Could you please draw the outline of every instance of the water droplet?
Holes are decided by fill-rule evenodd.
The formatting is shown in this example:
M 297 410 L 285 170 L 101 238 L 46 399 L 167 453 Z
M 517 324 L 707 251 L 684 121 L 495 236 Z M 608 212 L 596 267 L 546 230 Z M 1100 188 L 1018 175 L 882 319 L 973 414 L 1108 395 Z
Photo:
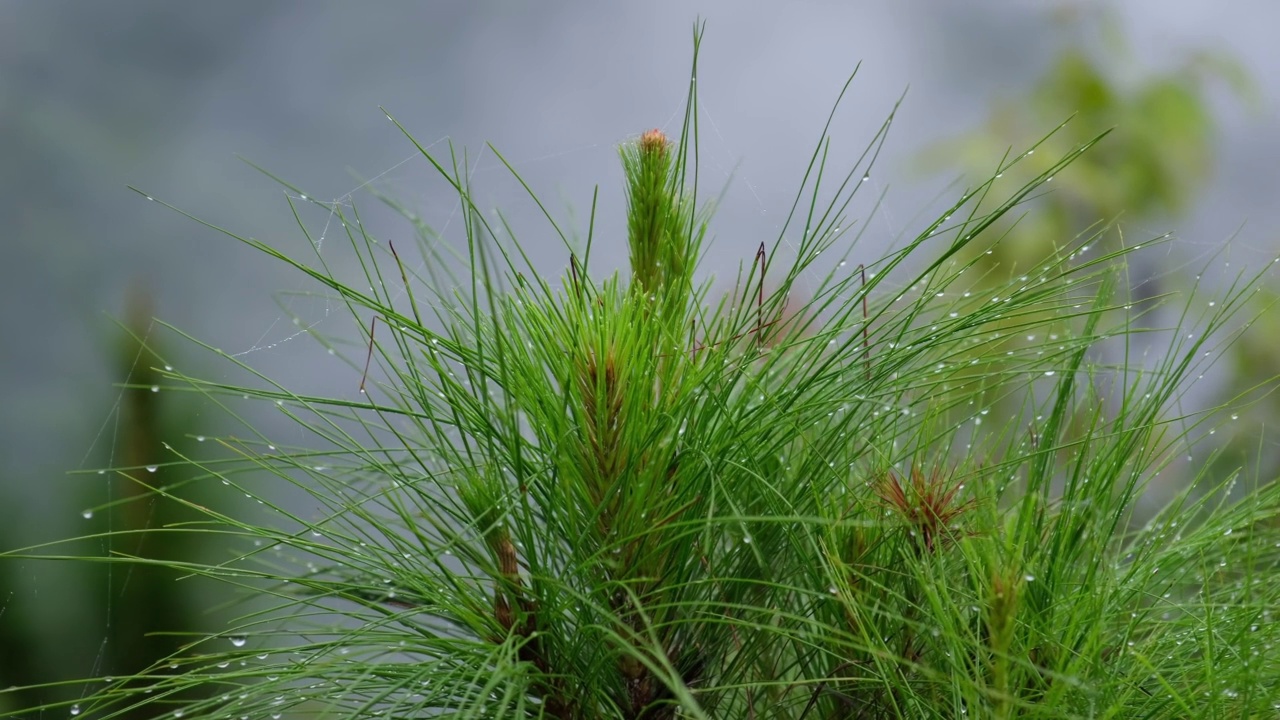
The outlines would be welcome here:
M 1224 533 L 1224 536 L 1228 536 L 1232 534 L 1233 530 L 1232 528 L 1228 528 Z
M 158 466 L 156 465 L 150 465 L 145 468 L 148 473 L 154 473 L 158 470 Z
M 75 703 L 70 709 L 70 715 L 73 716 L 79 715 L 81 713 L 81 709 L 79 705 Z
M 1054 376 L 1056 373 L 1056 371 L 1050 370 L 1049 371 L 1045 371 L 1044 375 L 1047 376 Z
M 234 635 L 227 638 L 233 646 L 238 648 L 244 646 L 247 642 L 247 636 L 241 635 Z
M 154 385 L 150 387 L 150 391 L 154 393 L 158 393 L 160 389 L 158 385 Z
M 1024 580 L 1027 582 L 1032 582 L 1035 580 L 1035 576 L 1031 574 L 1028 574 L 1024 576 Z
M 206 437 L 202 435 L 197 435 L 196 438 L 197 442 L 204 442 L 206 439 Z
M 85 509 L 81 514 L 83 518 L 87 520 L 92 518 L 94 514 L 93 510 Z
M 744 536 L 743 541 L 744 544 L 751 544 L 752 542 L 752 538 L 748 535 L 749 536 Z
M 165 370 L 170 372 L 174 370 L 173 366 L 166 364 L 164 367 Z

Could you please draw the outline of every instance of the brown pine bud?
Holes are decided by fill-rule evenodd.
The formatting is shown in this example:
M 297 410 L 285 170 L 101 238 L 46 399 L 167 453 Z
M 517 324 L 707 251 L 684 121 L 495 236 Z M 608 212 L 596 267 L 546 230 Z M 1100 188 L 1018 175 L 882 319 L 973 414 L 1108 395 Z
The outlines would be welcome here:
M 668 137 L 659 129 L 655 128 L 647 131 L 642 134 L 639 141 L 639 147 L 641 152 L 645 154 L 665 153 L 669 145 Z

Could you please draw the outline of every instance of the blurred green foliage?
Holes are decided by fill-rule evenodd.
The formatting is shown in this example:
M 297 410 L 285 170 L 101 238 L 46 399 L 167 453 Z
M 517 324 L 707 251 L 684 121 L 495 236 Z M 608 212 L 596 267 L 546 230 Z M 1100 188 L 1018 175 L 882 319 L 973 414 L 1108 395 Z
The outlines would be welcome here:
M 1187 52 L 1174 67 L 1159 72 L 1141 73 L 1115 24 L 1104 20 L 1099 31 L 1103 41 L 1089 43 L 1087 24 L 1074 24 L 1065 35 L 1084 33 L 1060 52 L 1026 96 L 996 100 L 985 125 L 961 137 L 943 142 L 923 155 L 925 166 L 955 168 L 957 159 L 967 175 L 985 177 L 992 172 L 991 159 L 1038 142 L 1045 128 L 1067 122 L 1035 151 L 1004 171 L 1003 181 L 1014 188 L 1047 171 L 1055 157 L 1110 130 L 1109 136 L 1072 166 L 1072 171 L 1052 181 L 1052 190 L 1039 199 L 1036 211 L 990 232 L 1008 233 L 984 262 L 1007 276 L 1046 257 L 1086 227 L 1127 217 L 1150 219 L 1185 214 L 1206 183 L 1213 169 L 1215 124 L 1210 92 L 1222 85 L 1247 104 L 1254 101 L 1254 92 L 1246 71 L 1227 54 L 1211 51 Z M 1106 234 L 1114 243 L 1116 232 Z
M 73 680 L 95 674 L 118 677 L 137 674 L 181 649 L 191 635 L 211 626 L 211 601 L 225 597 L 225 588 L 194 577 L 179 583 L 180 572 L 167 565 L 207 560 L 218 544 L 216 533 L 165 533 L 164 528 L 208 519 L 176 498 L 206 505 L 214 504 L 189 465 L 166 467 L 173 457 L 170 446 L 189 457 L 198 441 L 188 431 L 197 421 L 193 396 L 158 392 L 162 362 L 149 335 L 153 315 L 149 296 L 136 287 L 129 296 L 122 340 L 102 355 L 125 384 L 113 409 L 85 415 L 89 418 L 115 415 L 109 458 L 99 459 L 119 469 L 53 480 L 67 485 L 54 512 L 83 515 L 85 539 L 58 548 L 89 557 L 115 558 L 130 557 L 158 561 L 126 565 L 85 562 L 54 569 L 48 564 L 23 567 L 14 563 L 0 563 L 0 581 L 11 588 L 28 588 L 11 597 L 16 612 L 0 612 L 0 688 Z M 59 689 L 27 687 L 0 695 L 0 711 L 79 697 L 84 687 L 73 682 Z M 89 592 L 94 601 L 75 605 L 70 616 L 39 596 Z M 0 542 L 7 550 L 36 542 L 0 529 Z M 75 643 L 52 642 L 62 628 L 75 628 L 80 636 Z M 153 709 L 124 710 L 122 718 L 154 718 Z
M 1217 92 L 1255 112 L 1261 101 L 1248 72 L 1226 51 L 1196 48 L 1182 52 L 1169 67 L 1156 71 L 1141 67 L 1130 52 L 1124 28 L 1113 16 L 1087 17 L 1072 13 L 1061 17 L 1060 50 L 1033 86 L 1023 95 L 994 100 L 986 124 L 968 133 L 940 143 L 920 156 L 921 164 L 929 170 L 961 168 L 966 176 L 984 178 L 993 174 L 992 158 L 1007 157 L 1001 181 L 1016 188 L 1049 171 L 1056 157 L 1105 133 L 1109 134 L 1034 200 L 1035 212 L 1022 213 L 987 230 L 995 241 L 987 254 L 975 258 L 985 283 L 994 285 L 1044 260 L 1085 232 L 1097 234 L 1089 252 L 1094 258 L 1116 250 L 1124 240 L 1124 224 L 1137 221 L 1144 227 L 1185 217 L 1192 210 L 1213 173 L 1217 125 L 1213 108 Z M 1232 418 L 1245 418 L 1214 439 L 1214 450 L 1223 450 L 1212 462 L 1209 472 L 1220 477 L 1247 461 L 1261 481 L 1280 473 L 1280 454 L 1259 451 L 1259 435 L 1266 426 L 1280 423 L 1280 396 L 1270 395 L 1266 403 L 1254 404 L 1273 386 L 1280 349 L 1280 318 L 1268 311 L 1280 296 L 1260 291 L 1247 314 L 1256 317 L 1252 331 L 1241 334 L 1226 353 L 1230 371 L 1211 402 L 1241 408 Z M 1132 301 L 1140 312 L 1150 308 L 1143 301 L 1200 282 L 1200 277 L 1168 260 L 1186 253 L 1175 253 L 1144 267 L 1148 277 L 1134 278 Z M 1128 239 L 1128 245 L 1152 241 L 1148 232 Z M 1016 158 L 1012 153 L 1038 144 L 1038 149 Z M 1046 139 L 1044 129 L 1062 125 Z M 998 184 L 992 196 L 1004 197 Z

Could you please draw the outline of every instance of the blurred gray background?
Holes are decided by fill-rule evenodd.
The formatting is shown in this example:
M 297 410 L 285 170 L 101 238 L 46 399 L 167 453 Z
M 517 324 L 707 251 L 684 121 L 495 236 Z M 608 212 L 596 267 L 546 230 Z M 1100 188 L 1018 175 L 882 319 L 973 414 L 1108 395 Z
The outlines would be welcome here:
M 926 176 L 911 166 L 925 145 L 981 125 L 993 99 L 1024 94 L 1063 42 L 1062 13 L 1114 12 L 1132 45 L 1138 69 L 1170 66 L 1189 48 L 1206 47 L 1234 55 L 1257 82 L 1261 103 L 1250 113 L 1229 97 L 1216 98 L 1216 166 L 1206 192 L 1176 229 L 1183 240 L 1213 248 L 1246 224 L 1232 243 L 1271 254 L 1280 224 L 1280 72 L 1280 4 L 1269 2 L 814 2 L 493 3 L 166 1 L 69 2 L 0 0 L 0 522 L 8 544 L 45 542 L 84 531 L 79 507 L 65 498 L 93 491 L 94 475 L 67 475 L 113 462 L 120 374 L 116 359 L 129 292 L 149 294 L 155 316 L 267 373 L 328 394 L 355 393 L 360 374 L 299 333 L 290 313 L 322 334 L 354 338 L 347 313 L 320 300 L 275 293 L 312 289 L 296 272 L 126 189 L 131 185 L 202 218 L 308 259 L 315 255 L 294 222 L 282 188 L 241 161 L 240 155 L 324 201 L 341 200 L 369 177 L 457 241 L 453 202 L 409 143 L 377 108 L 383 106 L 434 151 L 467 147 L 478 198 L 505 209 L 546 270 L 558 273 L 568 261 L 561 244 L 484 142 L 499 148 L 566 224 L 584 232 L 594 184 L 601 184 L 595 270 L 618 265 L 624 248 L 616 143 L 654 125 L 676 130 L 687 87 L 693 21 L 700 15 L 709 21 L 700 67 L 705 176 L 714 190 L 729 185 L 717 222 L 713 268 L 729 269 L 777 233 L 823 120 L 849 71 L 863 64 L 832 133 L 836 153 L 857 154 L 910 86 L 873 179 L 888 201 L 872 218 L 869 244 L 919 230 L 924 210 L 953 176 Z M 71 597 L 36 565 L 24 565 L 0 586 L 0 619 L 37 622 L 100 597 Z M 231 377 L 228 365 L 156 328 L 170 362 L 205 378 Z M 409 235 L 358 192 L 353 197 L 385 238 Z M 98 648 L 99 630 L 71 623 L 55 629 L 65 641 Z M 344 237 L 330 225 L 319 250 L 342 270 Z M 304 205 L 303 219 L 318 236 L 329 219 L 323 208 Z M 220 418 L 199 415 L 187 432 L 218 432 Z

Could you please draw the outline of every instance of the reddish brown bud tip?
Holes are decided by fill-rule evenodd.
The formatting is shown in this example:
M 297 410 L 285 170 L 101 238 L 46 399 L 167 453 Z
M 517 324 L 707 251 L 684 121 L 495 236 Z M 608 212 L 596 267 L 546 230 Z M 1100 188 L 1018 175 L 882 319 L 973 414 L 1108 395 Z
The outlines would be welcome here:
M 642 134 L 639 141 L 639 146 L 642 153 L 658 153 L 665 152 L 668 144 L 668 140 L 665 134 L 659 128 L 646 131 Z

